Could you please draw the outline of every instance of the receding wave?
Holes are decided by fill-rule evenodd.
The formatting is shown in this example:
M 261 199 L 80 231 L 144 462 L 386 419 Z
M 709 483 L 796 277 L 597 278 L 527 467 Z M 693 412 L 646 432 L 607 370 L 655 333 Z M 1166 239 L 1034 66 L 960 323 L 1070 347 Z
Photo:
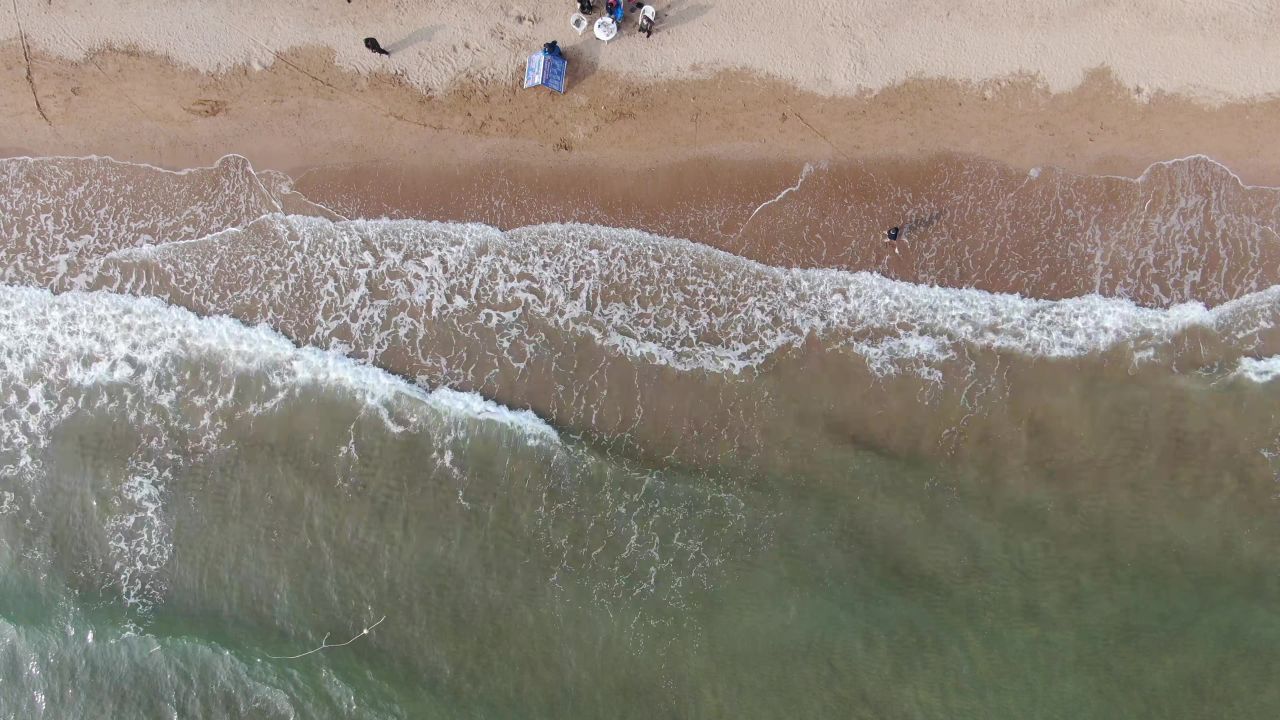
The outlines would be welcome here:
M 230 155 L 212 167 L 176 172 L 104 158 L 20 158 L 0 160 L 0 239 L 0 282 L 74 289 L 92 277 L 95 260 L 119 248 L 195 239 L 244 224 L 269 212 L 317 213 L 335 216 L 289 190 L 287 177 L 274 172 L 255 172 L 245 158 Z
M 205 314 L 226 314 L 275 327 L 299 343 L 331 348 L 428 383 L 474 390 L 581 431 L 652 447 L 675 415 L 691 424 L 658 446 L 733 447 L 737 457 L 752 457 L 765 436 L 781 431 L 770 423 L 712 423 L 711 436 L 692 430 L 699 416 L 769 418 L 784 424 L 792 421 L 753 380 L 785 377 L 789 365 L 824 358 L 872 396 L 904 393 L 930 399 L 897 420 L 939 443 L 956 430 L 924 417 L 956 419 L 962 407 L 980 416 L 996 409 L 1005 423 L 1008 368 L 1076 361 L 1103 373 L 1111 369 L 1198 373 L 1208 382 L 1237 370 L 1241 360 L 1280 353 L 1275 288 L 1208 309 L 1196 303 L 1155 310 L 1097 296 L 1051 302 L 976 291 L 916 286 L 866 273 L 772 268 L 683 241 L 591 226 L 544 226 L 503 232 L 483 226 L 403 221 L 333 221 L 274 215 L 200 241 L 116 253 L 104 261 L 93 287 L 159 297 Z M 702 401 L 645 418 L 645 408 L 656 402 L 671 406 L 668 392 Z
M 774 264 L 820 265 L 864 269 L 920 284 L 967 287 L 1056 299 L 1093 294 L 1129 299 L 1145 306 L 1170 306 L 1191 301 L 1215 305 L 1280 283 L 1280 189 L 1246 186 L 1227 168 L 1202 155 L 1154 164 L 1138 178 L 1081 175 L 1049 167 L 1022 172 L 995 162 L 968 157 L 942 156 L 928 160 L 849 168 L 835 167 L 810 174 L 786 199 L 765 209 L 726 249 Z M 901 226 L 898 252 L 879 241 L 887 227 Z
M 1215 305 L 1280 283 L 1279 189 L 1246 186 L 1230 170 L 1202 155 L 1158 163 L 1137 178 L 1083 175 L 1048 167 L 1025 170 L 970 156 L 945 154 L 932 157 L 788 164 L 701 160 L 645 171 L 644 183 L 619 183 L 612 166 L 525 170 L 507 165 L 465 173 L 449 169 L 399 170 L 380 164 L 317 170 L 298 178 L 302 193 L 351 217 L 431 218 L 477 221 L 504 228 L 556 223 L 577 223 L 641 229 L 654 234 L 691 240 L 774 266 L 863 270 L 918 284 L 973 288 L 1050 299 L 1098 294 L 1160 307 L 1195 301 Z M 885 244 L 886 229 L 899 226 L 899 242 Z

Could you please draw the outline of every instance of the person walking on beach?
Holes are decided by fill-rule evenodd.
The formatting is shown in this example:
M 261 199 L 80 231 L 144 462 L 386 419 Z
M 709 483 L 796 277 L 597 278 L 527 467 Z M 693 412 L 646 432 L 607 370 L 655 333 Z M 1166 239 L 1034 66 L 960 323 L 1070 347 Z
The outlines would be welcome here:
M 373 53 L 382 55 L 389 56 L 390 52 L 383 48 L 375 37 L 366 37 L 363 42 L 365 47 Z

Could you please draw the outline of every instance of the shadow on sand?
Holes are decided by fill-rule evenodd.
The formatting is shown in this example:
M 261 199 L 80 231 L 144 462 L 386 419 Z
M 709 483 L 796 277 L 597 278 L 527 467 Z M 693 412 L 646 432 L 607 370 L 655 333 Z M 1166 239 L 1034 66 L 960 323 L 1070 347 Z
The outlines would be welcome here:
M 386 50 L 393 54 L 407 49 L 419 43 L 430 40 L 443 26 L 437 25 L 432 25 L 417 30 L 405 37 L 390 44 L 385 46 Z
M 655 34 L 682 26 L 699 19 L 711 11 L 712 7 L 708 3 L 702 2 L 691 3 L 687 0 L 675 0 L 664 8 L 659 6 L 657 20 L 653 29 Z

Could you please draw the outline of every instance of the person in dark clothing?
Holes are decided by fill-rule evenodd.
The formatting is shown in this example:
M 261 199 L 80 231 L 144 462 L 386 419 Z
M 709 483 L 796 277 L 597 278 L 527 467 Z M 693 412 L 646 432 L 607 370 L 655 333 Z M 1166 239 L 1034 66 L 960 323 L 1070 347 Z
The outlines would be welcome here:
M 643 33 L 647 38 L 651 37 L 653 29 L 655 13 L 651 12 L 647 12 L 648 6 L 641 3 L 637 3 L 636 8 L 641 14 L 638 24 L 639 32 Z
M 895 242 L 898 238 L 900 233 L 900 229 L 897 225 L 889 229 L 886 233 L 886 242 Z
M 542 51 L 544 55 L 548 55 L 554 57 L 563 57 L 562 51 L 558 45 L 558 41 L 553 41 L 544 44 Z
M 366 37 L 363 42 L 365 47 L 373 53 L 382 55 L 389 56 L 390 52 L 384 49 L 376 38 L 372 37 Z
M 591 15 L 594 11 L 594 6 L 592 0 L 578 0 L 579 11 L 584 15 Z

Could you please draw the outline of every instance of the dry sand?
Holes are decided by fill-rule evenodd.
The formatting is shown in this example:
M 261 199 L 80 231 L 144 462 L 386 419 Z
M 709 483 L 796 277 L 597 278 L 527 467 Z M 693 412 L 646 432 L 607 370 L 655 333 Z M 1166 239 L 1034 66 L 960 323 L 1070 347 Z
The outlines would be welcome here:
M 1164 90 L 1216 101 L 1266 95 L 1280 91 L 1280 77 L 1272 71 L 1280 62 L 1280 6 L 1268 0 L 1034 0 L 655 0 L 660 30 L 648 41 L 636 38 L 629 15 L 622 36 L 607 47 L 586 36 L 578 58 L 635 82 L 707 77 L 722 70 L 745 70 L 827 95 L 879 90 L 912 78 L 945 78 L 976 82 L 1025 74 L 1038 75 L 1052 91 L 1061 92 L 1077 85 L 1089 70 L 1106 65 L 1126 88 L 1140 95 Z M 527 54 L 549 39 L 579 40 L 567 24 L 574 0 L 354 0 L 273 0 L 267 3 L 224 0 L 11 0 L 0 13 L 0 41 L 16 39 L 15 7 L 32 50 L 75 60 L 104 47 L 125 47 L 160 55 L 204 72 L 273 64 L 279 52 L 310 46 L 335 47 L 338 66 L 363 71 L 388 67 L 417 87 L 439 92 L 460 80 L 507 81 Z M 361 37 L 377 35 L 394 54 L 389 62 L 363 51 Z
M 942 152 L 973 153 L 1026 168 L 1047 163 L 1085 172 L 1136 175 L 1153 162 L 1202 152 L 1225 163 L 1250 182 L 1280 182 L 1273 146 L 1280 120 L 1280 76 L 1269 70 L 1280 64 L 1280 6 L 1258 0 L 1090 2 L 984 0 L 980 2 L 711 0 L 658 0 L 659 31 L 649 40 L 629 29 L 607 46 L 568 27 L 571 0 L 499 0 L 411 2 L 404 0 L 279 0 L 275 2 L 92 0 L 14 0 L 1 4 L 0 153 L 101 154 L 171 166 L 207 165 L 226 153 L 242 153 L 258 164 L 288 170 L 356 161 L 426 164 L 487 159 L 653 163 L 696 155 L 812 160 Z M 570 93 L 563 97 L 518 89 L 523 58 L 552 37 L 562 41 L 570 58 Z M 359 39 L 372 33 L 395 53 L 388 59 L 364 51 Z

